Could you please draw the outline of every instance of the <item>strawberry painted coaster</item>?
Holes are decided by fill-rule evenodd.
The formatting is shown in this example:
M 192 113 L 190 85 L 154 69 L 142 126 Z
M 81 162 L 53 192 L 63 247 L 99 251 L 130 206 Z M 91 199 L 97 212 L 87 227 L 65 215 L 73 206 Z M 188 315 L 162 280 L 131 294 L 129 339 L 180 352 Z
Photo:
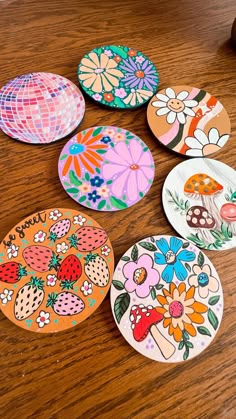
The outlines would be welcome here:
M 162 201 L 165 213 L 169 221 L 175 230 L 184 238 L 194 243 L 198 247 L 209 250 L 224 250 L 236 247 L 236 172 L 229 166 L 221 162 L 207 158 L 203 159 L 196 158 L 181 163 L 172 169 L 165 181 L 162 193 Z
M 20 141 L 33 144 L 49 143 L 63 138 L 75 130 L 82 120 L 85 110 L 85 102 L 82 94 L 76 85 L 69 80 L 59 75 L 48 73 L 41 72 L 37 73 L 32 73 L 20 76 L 8 82 L 0 91 L 0 128 L 9 136 Z
M 126 46 L 119 46 L 109 45 L 93 49 L 83 57 L 78 67 L 78 79 L 83 90 L 98 103 L 115 108 L 125 109 L 138 107 L 149 101 L 158 88 L 159 79 L 157 70 L 152 61 L 142 53 Z
M 110 287 L 114 266 L 114 256 L 110 241 L 106 233 L 91 217 L 70 209 L 50 209 L 36 213 L 25 219 L 12 229 L 0 245 L 0 306 L 2 311 L 12 322 L 21 327 L 28 330 L 41 333 L 58 332 L 79 324 L 93 313 L 104 299 Z
M 155 95 L 150 102 L 147 111 L 147 117 L 149 126 L 156 138 L 165 146 L 178 153 L 192 157 L 204 157 L 219 151 L 227 142 L 229 138 L 231 130 L 230 120 L 227 112 L 219 100 L 204 90 L 189 86 L 176 86 L 161 90 Z
M 131 346 L 143 355 L 154 360 L 162 362 L 180 362 L 193 358 L 204 350 L 215 337 L 222 319 L 223 311 L 223 294 L 220 279 L 214 267 L 208 258 L 195 246 L 176 237 L 166 236 L 154 236 L 142 240 L 130 248 L 121 258 L 115 270 L 111 288 L 111 307 L 117 325 L 121 333 Z
M 58 167 L 60 179 L 63 187 L 70 196 L 77 202 L 86 207 L 101 211 L 115 211 L 125 209 L 140 201 L 149 190 L 153 181 L 154 175 L 154 163 L 152 155 L 149 149 L 143 141 L 134 134 L 126 130 L 112 126 L 103 126 L 90 128 L 77 134 L 68 141 L 64 147 L 60 155 Z

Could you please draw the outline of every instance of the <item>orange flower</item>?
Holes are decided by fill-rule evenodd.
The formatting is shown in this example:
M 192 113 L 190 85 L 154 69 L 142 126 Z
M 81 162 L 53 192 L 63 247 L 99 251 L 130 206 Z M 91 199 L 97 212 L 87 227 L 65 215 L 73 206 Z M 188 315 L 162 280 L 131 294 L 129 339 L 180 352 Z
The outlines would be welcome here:
M 104 100 L 107 100 L 105 101 L 110 102 L 114 100 L 114 96 L 110 93 L 104 93 L 103 97 L 104 95 Z
M 134 49 L 130 49 L 128 53 L 129 56 L 133 57 L 137 55 L 137 53 Z
M 195 290 L 194 286 L 190 287 L 186 293 L 186 285 L 182 283 L 177 287 L 174 283 L 170 283 L 169 291 L 163 288 L 164 297 L 161 295 L 157 296 L 157 300 L 161 305 L 161 307 L 156 307 L 157 311 L 164 316 L 163 326 L 168 329 L 169 335 L 173 335 L 176 342 L 180 342 L 182 338 L 182 333 L 184 329 L 192 336 L 196 336 L 196 330 L 193 323 L 198 324 L 204 323 L 204 317 L 201 315 L 208 310 L 207 306 L 199 302 L 195 301 L 194 296 Z
M 113 57 L 114 60 L 118 63 L 122 61 L 121 57 L 117 55 L 118 56 Z
M 99 154 L 99 150 L 103 149 L 107 149 L 107 145 L 105 144 L 98 143 L 103 135 L 99 134 L 95 136 L 92 136 L 94 129 L 92 128 L 87 130 L 84 137 L 81 132 L 77 135 L 77 142 L 73 144 L 69 147 L 69 155 L 66 160 L 65 164 L 62 171 L 62 175 L 65 177 L 73 162 L 74 169 L 78 177 L 81 177 L 82 172 L 81 169 L 81 163 L 86 170 L 92 174 L 95 174 L 95 169 L 100 167 L 103 160 Z

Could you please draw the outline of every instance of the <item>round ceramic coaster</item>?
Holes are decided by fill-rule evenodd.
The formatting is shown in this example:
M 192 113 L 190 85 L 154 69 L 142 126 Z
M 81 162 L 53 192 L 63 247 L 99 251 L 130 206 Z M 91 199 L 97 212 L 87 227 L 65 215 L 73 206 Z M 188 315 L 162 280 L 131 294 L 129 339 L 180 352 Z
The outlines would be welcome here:
M 224 250 L 236 247 L 236 173 L 232 168 L 221 162 L 210 159 L 192 159 L 181 163 L 172 170 L 167 177 L 163 186 L 162 199 L 164 210 L 169 221 L 175 230 L 185 238 L 191 241 L 199 247 L 210 250 Z
M 69 80 L 56 74 L 40 72 L 41 73 L 31 73 L 17 77 L 6 84 L 0 91 L 0 128 L 9 136 L 20 141 L 30 143 L 49 143 L 60 139 L 71 133 L 80 123 L 83 117 L 85 110 L 85 104 L 84 99 L 79 89 Z
M 230 119 L 224 107 L 216 98 L 205 91 L 200 89 L 188 86 L 176 86 L 159 91 L 154 97 L 149 104 L 147 111 L 147 115 L 148 123 L 153 133 L 161 143 L 170 149 L 178 153 L 189 156 L 198 157 L 206 156 L 214 153 L 218 151 L 225 145 L 229 138 L 231 130 Z
M 166 236 L 155 236 L 142 240 L 129 249 L 123 256 L 116 267 L 111 288 L 111 304 L 114 317 L 120 331 L 131 346 L 143 355 L 160 362 L 178 362 L 192 358 L 202 352 L 212 341 L 219 327 L 223 312 L 223 294 L 219 277 L 214 267 L 210 261 L 197 247 L 176 237 Z
M 129 131 L 119 128 L 111 126 L 103 126 L 90 128 L 77 134 L 67 142 L 62 151 L 59 160 L 59 174 L 62 185 L 68 194 L 77 202 L 94 210 L 109 211 L 121 210 L 131 206 L 138 202 L 149 190 L 153 181 L 154 175 L 154 163 L 151 152 L 141 139 Z
M 152 62 L 144 54 L 129 47 L 109 45 L 94 49 L 83 57 L 78 67 L 78 76 L 81 86 L 86 93 L 96 101 L 104 105 L 117 108 L 135 108 L 147 102 L 157 90 L 159 80 L 156 68 Z
M 112 247 L 106 232 L 91 218 L 86 215 L 70 209 L 49 209 L 35 214 L 25 219 L 9 232 L 0 246 L 0 305 L 3 312 L 12 322 L 21 327 L 28 330 L 41 333 L 56 332 L 67 329 L 80 323 L 92 314 L 102 302 L 108 292 L 113 274 L 114 258 Z

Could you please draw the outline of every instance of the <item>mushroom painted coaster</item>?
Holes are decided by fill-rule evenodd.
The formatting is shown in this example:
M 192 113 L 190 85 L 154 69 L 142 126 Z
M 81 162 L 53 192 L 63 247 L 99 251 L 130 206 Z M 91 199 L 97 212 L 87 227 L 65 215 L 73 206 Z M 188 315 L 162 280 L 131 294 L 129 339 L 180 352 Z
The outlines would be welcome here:
M 125 209 L 139 202 L 149 190 L 154 178 L 154 161 L 151 152 L 144 142 L 134 134 L 124 129 L 111 126 L 103 126 L 99 127 L 92 127 L 77 134 L 68 141 L 61 152 L 58 165 L 59 175 L 62 185 L 65 190 L 75 201 L 84 206 L 95 210 L 104 211 L 115 211 Z
M 224 250 L 236 247 L 236 172 L 229 166 L 221 162 L 206 158 L 204 159 L 194 159 L 185 161 L 174 167 L 167 177 L 164 184 L 162 194 L 162 200 L 165 213 L 169 221 L 175 230 L 183 237 L 201 248 L 209 250 Z
M 201 89 L 189 86 L 173 86 L 162 90 L 153 97 L 148 105 L 147 114 L 148 123 L 153 133 L 162 144 L 175 152 L 192 157 L 204 157 L 219 151 L 227 142 L 229 138 L 231 130 L 231 126 L 229 117 L 225 109 L 218 99 Z
M 2 242 L 0 246 L 0 306 L 3 313 L 14 323 L 18 326 L 31 331 L 42 333 L 58 332 L 72 327 L 82 322 L 93 313 L 102 302 L 110 287 L 114 266 L 114 257 L 112 247 L 106 232 L 89 216 L 71 209 L 54 208 L 36 213 L 23 220 L 12 229 Z
M 85 104 L 83 96 L 78 87 L 69 80 L 59 75 L 50 73 L 38 72 L 20 76 L 8 82 L 0 91 L 0 128 L 9 136 L 20 141 L 33 144 L 41 144 L 50 143 L 63 138 L 75 130 L 82 120 L 85 110 Z
M 78 79 L 83 90 L 92 98 L 100 104 L 115 108 L 125 109 L 138 107 L 146 103 L 153 95 L 157 90 L 159 79 L 157 70 L 152 61 L 142 53 L 126 46 L 119 46 L 109 45 L 93 49 L 83 57 L 78 67 Z
M 214 267 L 208 258 L 195 246 L 188 242 L 175 237 L 167 236 L 155 236 L 141 240 L 129 249 L 121 258 L 115 270 L 111 288 L 111 307 L 117 325 L 121 333 L 131 346 L 143 355 L 159 362 L 180 362 L 193 358 L 204 350 L 215 337 L 222 319 L 223 311 L 223 295 L 220 279 Z

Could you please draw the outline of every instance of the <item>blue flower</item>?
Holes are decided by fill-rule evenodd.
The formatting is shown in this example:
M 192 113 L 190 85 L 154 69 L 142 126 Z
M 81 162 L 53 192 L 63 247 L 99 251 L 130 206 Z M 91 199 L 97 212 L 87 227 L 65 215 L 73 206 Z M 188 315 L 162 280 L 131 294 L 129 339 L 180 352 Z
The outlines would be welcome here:
M 89 200 L 94 202 L 95 204 L 96 200 L 97 200 L 101 198 L 101 196 L 97 194 L 96 190 L 95 189 L 92 193 L 88 193 L 88 198 Z
M 183 244 L 182 240 L 175 237 L 170 237 L 170 246 L 166 240 L 166 239 L 162 238 L 156 241 L 156 245 L 162 253 L 154 252 L 154 259 L 156 264 L 163 265 L 168 265 L 164 269 L 161 276 L 164 281 L 168 283 L 172 282 L 174 274 L 174 272 L 178 280 L 183 281 L 187 278 L 188 274 L 186 269 L 182 262 L 190 262 L 194 260 L 196 256 L 195 253 L 184 249 L 179 252 L 179 251 Z
M 111 138 L 109 136 L 105 136 L 101 139 L 101 143 L 102 142 L 106 144 L 110 142 L 111 142 Z
M 96 176 L 90 180 L 92 186 L 100 187 L 104 182 L 105 181 L 98 176 Z

